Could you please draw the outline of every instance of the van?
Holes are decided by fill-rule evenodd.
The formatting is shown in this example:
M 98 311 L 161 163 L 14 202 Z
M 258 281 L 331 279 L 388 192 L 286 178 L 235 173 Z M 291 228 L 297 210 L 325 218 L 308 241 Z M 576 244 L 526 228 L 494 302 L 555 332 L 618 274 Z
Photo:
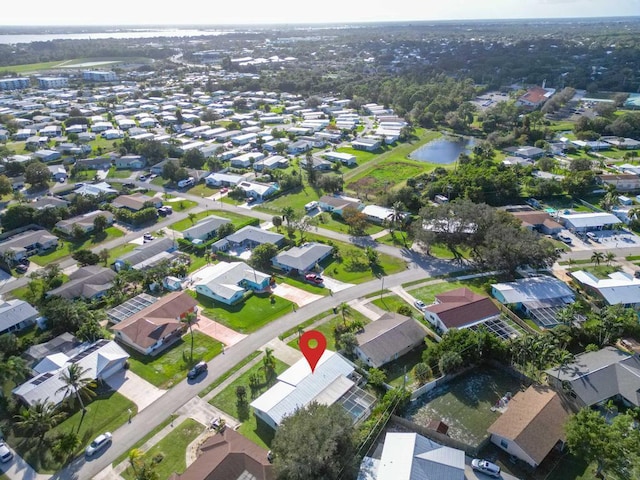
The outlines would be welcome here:
M 192 177 L 188 177 L 187 179 L 179 180 L 177 184 L 179 188 L 184 188 L 186 187 L 195 185 L 195 179 Z
M 499 478 L 501 473 L 500 467 L 486 460 L 477 459 L 473 459 L 471 465 L 473 470 L 478 471 L 492 477 Z
M 598 236 L 591 232 L 587 232 L 586 235 L 590 240 L 594 242 L 599 243 L 600 241 Z
M 559 234 L 558 237 L 558 239 L 565 243 L 565 244 L 570 245 L 572 244 L 572 239 L 568 236 L 564 234 Z

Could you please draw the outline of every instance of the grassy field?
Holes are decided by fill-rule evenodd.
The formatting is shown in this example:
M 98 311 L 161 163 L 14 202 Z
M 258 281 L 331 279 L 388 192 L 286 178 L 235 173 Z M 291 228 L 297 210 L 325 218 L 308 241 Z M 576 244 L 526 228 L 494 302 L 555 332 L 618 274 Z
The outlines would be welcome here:
M 0 72 L 14 72 L 19 74 L 33 72 L 41 70 L 48 70 L 57 67 L 62 62 L 58 61 L 53 61 L 51 62 L 45 62 L 30 64 L 19 65 L 5 66 L 0 67 Z
M 164 205 L 170 205 L 175 212 L 179 212 L 187 210 L 197 206 L 197 202 L 190 200 L 181 199 L 183 200 L 171 201 L 163 202 Z
M 208 361 L 222 352 L 222 343 L 217 341 L 206 335 L 196 331 L 193 335 L 194 341 L 193 358 L 192 362 L 187 361 L 191 350 L 191 336 L 188 332 L 183 338 L 168 349 L 155 356 L 143 355 L 129 348 L 124 347 L 130 355 L 129 362 L 131 371 L 135 373 L 159 388 L 169 388 L 184 379 L 192 365 L 201 360 Z
M 414 289 L 410 291 L 411 295 L 418 299 L 422 300 L 427 305 L 433 302 L 437 294 L 460 288 L 465 287 L 479 294 L 486 295 L 488 294 L 483 288 L 486 283 L 495 283 L 497 280 L 491 277 L 480 277 L 473 279 L 460 281 L 450 280 Z
M 123 236 L 125 235 L 121 230 L 116 227 L 108 227 L 102 234 L 91 235 L 84 240 L 79 242 L 75 242 L 68 240 L 60 240 L 57 249 L 50 251 L 45 254 L 39 254 L 29 258 L 37 264 L 43 266 L 72 254 L 77 250 L 94 248 L 100 244 Z
M 508 392 L 515 394 L 521 389 L 521 383 L 501 370 L 480 368 L 467 372 L 418 399 L 415 406 L 411 407 L 407 417 L 414 422 L 425 426 L 432 420 L 441 420 L 450 426 L 448 436 L 471 445 L 476 445 L 487 435 L 486 430 L 500 415 L 498 411 L 492 413 L 491 408 L 504 395 Z
M 78 432 L 81 442 L 77 450 L 73 452 L 74 456 L 82 452 L 91 441 L 98 435 L 107 431 L 112 432 L 128 421 L 128 411 L 137 412 L 137 408 L 135 404 L 117 392 L 107 391 L 102 393 L 86 405 L 86 413 L 81 423 L 82 412 L 79 410 L 52 429 L 46 434 L 45 439 L 50 439 L 61 433 L 73 431 Z M 24 460 L 40 473 L 53 473 L 61 468 L 61 464 L 53 459 L 49 449 L 37 445 L 37 440 L 15 437 L 7 431 L 8 437 L 8 442 Z
M 273 303 L 268 294 L 253 294 L 247 299 L 231 306 L 215 301 L 204 296 L 190 291 L 204 309 L 203 314 L 209 318 L 220 322 L 232 329 L 242 333 L 250 333 L 257 330 L 261 327 L 285 314 L 293 311 L 293 303 L 280 297 L 273 296 Z
M 0 67 L 0 72 L 7 72 L 26 73 L 64 68 L 82 68 L 81 65 L 87 62 L 110 62 L 104 66 L 111 67 L 119 63 L 151 63 L 151 59 L 143 57 L 100 57 L 96 58 L 85 58 L 73 59 L 62 61 L 56 61 L 17 65 L 7 66 Z
M 107 178 L 112 178 L 125 179 L 130 177 L 134 174 L 136 174 L 137 173 L 131 170 L 119 169 L 118 168 L 117 170 L 115 166 L 112 166 L 109 171 L 107 175 Z
M 326 322 L 314 328 L 314 330 L 320 331 L 325 337 L 327 341 L 326 349 L 330 350 L 337 351 L 334 334 L 334 329 L 336 325 L 343 323 L 343 319 L 340 313 L 338 315 Z M 357 320 L 361 321 L 364 325 L 369 324 L 371 320 L 358 311 L 353 310 L 345 315 L 345 319 L 347 322 Z M 288 345 L 299 350 L 298 338 L 297 337 L 288 342 Z
M 157 456 L 161 456 L 161 461 L 157 463 L 155 469 L 159 479 L 164 480 L 168 479 L 174 472 L 181 473 L 186 469 L 186 451 L 189 444 L 195 440 L 205 430 L 205 426 L 190 418 L 188 418 L 177 426 L 165 437 L 143 454 L 143 460 L 149 461 Z M 136 476 L 132 467 L 130 466 L 122 473 L 122 477 L 128 480 L 134 480 Z
M 209 186 L 205 183 L 199 183 L 186 191 L 190 194 L 205 197 L 209 197 L 216 193 L 221 189 L 215 188 Z M 156 178 L 162 178 L 158 177 Z
M 107 262 L 108 266 L 121 256 L 134 250 L 138 245 L 134 243 L 126 243 L 109 250 L 109 258 Z
M 118 465 L 124 461 L 128 459 L 129 454 L 130 450 L 137 449 L 138 449 L 159 432 L 173 421 L 178 415 L 173 413 L 157 426 L 151 430 L 147 433 L 131 447 L 131 449 L 123 453 L 112 462 L 112 466 L 114 467 Z
M 408 306 L 409 304 L 399 296 L 394 294 L 390 294 L 384 295 L 380 298 L 380 297 L 373 299 L 371 303 L 380 308 L 386 311 L 391 312 L 397 312 L 400 307 L 404 306 Z
M 262 422 L 258 423 L 256 417 L 251 412 L 248 403 L 263 393 L 275 383 L 275 378 L 268 382 L 266 381 L 262 362 L 261 361 L 231 383 L 221 392 L 212 399 L 209 403 L 241 421 L 242 423 L 238 431 L 245 436 L 260 446 L 268 448 L 273 440 L 274 430 L 269 427 Z M 236 387 L 241 386 L 245 386 L 247 393 L 247 403 L 244 405 L 237 405 Z M 262 382 L 257 389 L 251 392 L 249 379 L 253 374 L 258 374 Z M 275 371 L 277 375 L 286 370 L 289 366 L 275 358 Z

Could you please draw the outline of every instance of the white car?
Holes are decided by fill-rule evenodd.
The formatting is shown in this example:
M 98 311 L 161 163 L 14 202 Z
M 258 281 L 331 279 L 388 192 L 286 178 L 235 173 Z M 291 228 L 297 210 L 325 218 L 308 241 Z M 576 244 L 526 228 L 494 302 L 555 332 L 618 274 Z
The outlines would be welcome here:
M 105 432 L 97 437 L 94 441 L 92 441 L 90 445 L 86 448 L 85 453 L 87 456 L 91 456 L 104 447 L 110 443 L 112 439 L 112 434 L 109 432 Z
M 4 442 L 0 441 L 0 462 L 2 463 L 6 463 L 10 461 L 13 457 L 13 453 L 9 448 Z
M 416 300 L 414 303 L 415 307 L 419 309 L 421 311 L 423 311 L 426 307 L 425 303 L 420 300 Z
M 501 474 L 501 470 L 500 467 L 486 460 L 478 459 L 473 459 L 471 463 L 473 470 L 483 473 L 486 475 L 497 478 L 500 478 Z

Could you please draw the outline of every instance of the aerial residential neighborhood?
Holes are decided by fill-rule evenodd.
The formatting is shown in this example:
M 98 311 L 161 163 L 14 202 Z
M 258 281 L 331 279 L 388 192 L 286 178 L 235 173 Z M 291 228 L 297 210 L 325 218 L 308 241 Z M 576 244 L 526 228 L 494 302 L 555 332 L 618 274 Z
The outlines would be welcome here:
M 75 26 L 45 42 L 15 40 L 21 30 L 0 28 L 0 479 L 217 480 L 484 480 L 580 480 L 640 478 L 640 430 L 637 424 L 640 381 L 640 121 L 636 62 L 640 24 L 631 16 L 613 20 L 526 22 L 393 23 L 316 27 L 131 31 L 131 37 L 115 37 L 95 26 L 94 38 L 74 39 Z M 600 32 L 617 32 L 615 41 Z

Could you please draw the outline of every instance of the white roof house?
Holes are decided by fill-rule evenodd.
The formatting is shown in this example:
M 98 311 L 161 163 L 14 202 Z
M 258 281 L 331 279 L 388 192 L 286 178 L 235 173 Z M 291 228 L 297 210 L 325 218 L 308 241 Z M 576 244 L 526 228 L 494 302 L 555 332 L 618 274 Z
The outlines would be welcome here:
M 40 374 L 15 388 L 12 392 L 26 404 L 31 406 L 34 402 L 47 400 L 57 405 L 65 399 L 65 393 L 59 389 L 66 384 L 60 378 L 60 374 L 73 363 L 78 364 L 82 369 L 87 371 L 87 375 L 94 379 L 105 379 L 123 368 L 125 363 L 129 356 L 116 342 L 103 339 L 86 347 L 64 361 L 60 356 L 65 354 L 57 354 L 47 362 L 41 361 L 38 366 Z
M 558 217 L 561 223 L 568 229 L 574 229 L 579 231 L 583 231 L 603 229 L 621 223 L 621 221 L 614 215 L 610 213 L 600 212 L 591 212 L 593 213 L 560 214 Z
M 575 294 L 571 288 L 565 283 L 554 277 L 548 276 L 539 276 L 537 277 L 524 278 L 512 282 L 504 283 L 492 284 L 492 295 L 504 304 L 522 304 L 559 299 L 566 303 L 574 302 Z
M 299 408 L 304 407 L 314 401 L 321 404 L 330 405 L 337 403 L 341 404 L 356 421 L 366 416 L 375 399 L 372 395 L 360 389 L 352 378 L 355 368 L 354 364 L 335 352 L 326 350 L 322 355 L 313 374 L 306 359 L 301 359 L 279 376 L 276 384 L 251 403 L 257 416 L 275 429 L 285 417 L 292 414 Z
M 441 445 L 416 433 L 387 432 L 380 460 L 373 463 L 373 468 L 366 469 L 366 473 L 361 472 L 358 480 L 465 480 L 465 455 L 464 451 Z
M 31 305 L 25 301 L 18 299 L 3 301 L 0 297 L 0 334 L 20 330 L 32 324 L 38 316 L 38 311 Z
M 599 278 L 584 270 L 580 270 L 571 273 L 574 279 L 581 284 L 595 291 L 604 298 L 609 305 L 614 305 L 621 304 L 627 307 L 640 306 L 640 279 L 634 277 L 634 276 L 624 272 L 616 272 L 612 273 L 605 279 Z

